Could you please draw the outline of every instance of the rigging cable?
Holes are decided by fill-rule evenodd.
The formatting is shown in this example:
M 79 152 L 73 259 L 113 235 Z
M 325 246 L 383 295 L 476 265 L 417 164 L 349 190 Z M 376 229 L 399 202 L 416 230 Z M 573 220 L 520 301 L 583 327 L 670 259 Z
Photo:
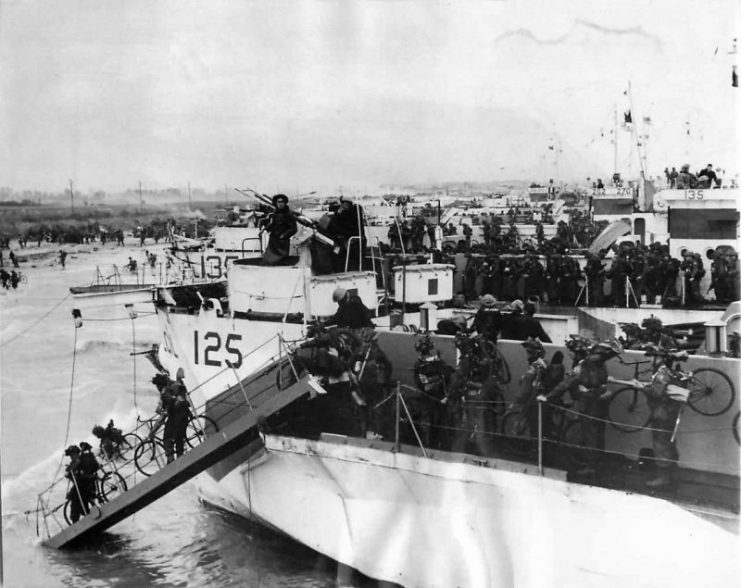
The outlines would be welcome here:
M 58 302 L 48 311 L 28 327 L 24 329 L 20 332 L 6 341 L 1 343 L 0 347 L 3 347 L 19 338 L 20 337 L 25 334 L 42 321 L 48 316 L 71 296 L 72 293 L 68 294 Z

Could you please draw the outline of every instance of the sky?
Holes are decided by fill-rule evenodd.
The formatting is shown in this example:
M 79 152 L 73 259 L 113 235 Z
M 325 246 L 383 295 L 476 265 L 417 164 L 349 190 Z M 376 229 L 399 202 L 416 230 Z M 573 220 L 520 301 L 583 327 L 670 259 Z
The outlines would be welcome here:
M 643 1 L 473 0 L 446 2 L 403 0 L 264 0 L 224 1 L 0 0 L 0 187 L 61 191 L 72 178 L 78 190 L 119 190 L 143 184 L 145 188 L 251 186 L 264 190 L 305 191 L 342 187 L 371 190 L 379 185 L 440 182 L 606 178 L 614 172 L 616 135 L 618 171 L 633 177 L 640 171 L 636 143 L 645 145 L 647 175 L 659 175 L 666 166 L 715 164 L 731 176 L 738 172 L 741 89 L 731 87 L 731 68 L 739 56 L 729 53 L 738 34 L 741 11 L 738 1 L 647 0 Z M 621 126 L 628 108 L 634 121 L 633 134 Z

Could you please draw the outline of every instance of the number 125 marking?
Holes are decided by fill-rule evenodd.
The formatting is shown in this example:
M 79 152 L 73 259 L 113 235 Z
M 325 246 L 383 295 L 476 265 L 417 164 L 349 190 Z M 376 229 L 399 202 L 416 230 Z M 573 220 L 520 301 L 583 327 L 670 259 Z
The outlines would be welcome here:
M 208 343 L 203 349 L 203 364 L 208 366 L 221 367 L 222 363 L 221 359 L 214 358 L 213 354 L 219 354 L 222 349 L 222 338 L 220 334 L 216 332 L 208 331 L 203 336 L 204 341 Z M 242 340 L 242 335 L 231 333 L 227 335 L 223 348 L 233 359 L 224 359 L 225 366 L 237 369 L 241 367 L 243 360 L 243 356 L 239 348 L 232 344 Z M 201 363 L 200 352 L 200 340 L 198 331 L 194 331 L 194 363 L 197 364 Z

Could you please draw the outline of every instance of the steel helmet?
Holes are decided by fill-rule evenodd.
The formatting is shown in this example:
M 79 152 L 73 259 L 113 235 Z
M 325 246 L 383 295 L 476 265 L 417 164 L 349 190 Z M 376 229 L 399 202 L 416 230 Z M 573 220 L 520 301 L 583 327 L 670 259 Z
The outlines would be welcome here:
M 415 346 L 415 350 L 421 354 L 425 354 L 430 352 L 434 347 L 434 345 L 429 335 L 426 335 L 416 341 Z

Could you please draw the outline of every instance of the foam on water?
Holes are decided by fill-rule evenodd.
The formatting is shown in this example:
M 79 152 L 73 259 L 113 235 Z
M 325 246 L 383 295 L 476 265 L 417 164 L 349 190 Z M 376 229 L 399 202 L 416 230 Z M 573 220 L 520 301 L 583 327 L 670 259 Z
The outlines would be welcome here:
M 334 571 L 316 570 L 316 554 L 290 540 L 258 528 L 233 516 L 201 506 L 193 482 L 187 483 L 105 533 L 96 544 L 79 550 L 58 552 L 41 547 L 35 514 L 23 514 L 36 508 L 37 497 L 63 469 L 65 445 L 85 440 L 98 446 L 90 431 L 95 424 L 105 425 L 111 419 L 123 430 L 133 429 L 138 414 L 145 418 L 153 415 L 159 396 L 150 382 L 155 370 L 143 356 L 131 357 L 133 335 L 139 352 L 150 348 L 159 338 L 156 317 L 142 314 L 132 323 L 123 307 L 83 309 L 83 327 L 76 330 L 70 313 L 77 303 L 68 295 L 70 286 L 90 283 L 96 266 L 122 265 L 140 249 L 108 247 L 72 258 L 66 269 L 38 260 L 21 267 L 29 282 L 0 298 L 0 388 L 2 407 L 2 507 L 4 580 L 6 586 L 147 586 L 153 584 L 207 586 L 334 586 Z M 123 319 L 99 322 L 93 319 Z M 59 487 L 63 501 L 64 482 Z

